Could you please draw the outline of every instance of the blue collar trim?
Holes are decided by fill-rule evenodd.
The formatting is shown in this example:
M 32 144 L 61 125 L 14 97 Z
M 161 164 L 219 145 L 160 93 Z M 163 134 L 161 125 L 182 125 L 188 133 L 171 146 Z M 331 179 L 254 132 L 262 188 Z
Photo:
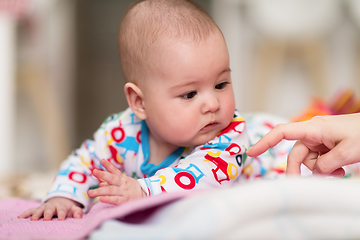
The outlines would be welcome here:
M 149 145 L 149 140 L 148 129 L 147 125 L 145 121 L 142 121 L 141 132 L 142 152 L 143 150 L 144 161 L 140 167 L 141 170 L 143 174 L 145 174 L 149 177 L 154 175 L 158 170 L 169 166 L 182 154 L 185 148 L 186 147 L 181 147 L 176 150 L 165 159 L 158 165 L 155 165 L 151 163 L 148 163 L 150 154 Z

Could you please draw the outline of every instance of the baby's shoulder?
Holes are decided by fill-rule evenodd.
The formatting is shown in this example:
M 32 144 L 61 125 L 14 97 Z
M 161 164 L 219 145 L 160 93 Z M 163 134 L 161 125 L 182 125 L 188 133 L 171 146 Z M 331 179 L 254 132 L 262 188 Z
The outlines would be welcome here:
M 131 108 L 127 108 L 126 110 L 118 113 L 116 113 L 109 115 L 101 125 L 99 129 L 104 129 L 102 130 L 110 129 L 118 127 L 124 128 L 138 125 L 137 126 L 141 125 L 142 120 L 136 117 L 136 115 L 132 112 Z

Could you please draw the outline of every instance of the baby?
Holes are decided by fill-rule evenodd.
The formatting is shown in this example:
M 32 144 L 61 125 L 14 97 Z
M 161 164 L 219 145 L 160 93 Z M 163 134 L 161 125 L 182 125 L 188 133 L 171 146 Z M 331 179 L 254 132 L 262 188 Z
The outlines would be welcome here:
M 100 201 L 117 205 L 133 199 L 159 195 L 165 192 L 187 191 L 198 189 L 211 189 L 229 187 L 237 181 L 250 179 L 284 171 L 285 166 L 273 161 L 279 156 L 286 162 L 286 156 L 292 145 L 280 145 L 257 158 L 246 158 L 246 149 L 259 138 L 266 134 L 279 121 L 268 116 L 265 120 L 252 116 L 247 124 L 236 110 L 233 92 L 228 50 L 222 33 L 211 17 L 197 5 L 189 1 L 181 0 L 146 0 L 133 5 L 126 13 L 120 25 L 118 39 L 121 64 L 126 83 L 124 88 L 129 108 L 121 113 L 110 116 L 95 133 L 93 141 L 87 140 L 63 162 L 51 188 L 40 207 L 28 210 L 18 217 L 49 220 L 56 215 L 60 221 L 68 217 L 80 218 L 84 211 L 88 211 L 92 197 L 99 197 Z

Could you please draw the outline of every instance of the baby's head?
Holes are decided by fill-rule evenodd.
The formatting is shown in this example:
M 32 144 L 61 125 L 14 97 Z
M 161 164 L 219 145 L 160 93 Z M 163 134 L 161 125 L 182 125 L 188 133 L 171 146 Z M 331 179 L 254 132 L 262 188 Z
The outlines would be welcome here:
M 201 8 L 197 5 L 189 1 L 183 0 L 145 0 L 137 3 L 129 8 L 121 22 L 119 30 L 118 41 L 121 65 L 126 82 L 132 82 L 136 84 L 141 84 L 147 81 L 149 75 L 155 71 L 157 61 L 165 47 L 169 45 L 169 40 L 186 40 L 194 42 L 199 42 L 207 38 L 212 34 L 221 34 L 221 32 L 216 24 L 210 16 Z
M 120 25 L 118 40 L 121 65 L 126 82 L 125 93 L 130 107 L 139 118 L 146 120 L 151 136 L 157 141 L 165 142 L 175 146 L 191 146 L 203 144 L 212 139 L 231 122 L 234 113 L 235 105 L 231 82 L 228 51 L 222 34 L 218 27 L 211 17 L 197 5 L 189 1 L 183 0 L 146 0 L 133 5 L 126 13 Z

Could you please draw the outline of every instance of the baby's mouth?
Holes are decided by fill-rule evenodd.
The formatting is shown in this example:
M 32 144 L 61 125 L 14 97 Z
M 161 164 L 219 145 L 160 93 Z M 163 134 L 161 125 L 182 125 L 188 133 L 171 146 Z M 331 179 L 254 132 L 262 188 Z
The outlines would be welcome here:
M 201 129 L 201 131 L 206 131 L 211 130 L 216 127 L 219 123 L 217 122 L 213 122 L 206 125 L 206 126 Z

